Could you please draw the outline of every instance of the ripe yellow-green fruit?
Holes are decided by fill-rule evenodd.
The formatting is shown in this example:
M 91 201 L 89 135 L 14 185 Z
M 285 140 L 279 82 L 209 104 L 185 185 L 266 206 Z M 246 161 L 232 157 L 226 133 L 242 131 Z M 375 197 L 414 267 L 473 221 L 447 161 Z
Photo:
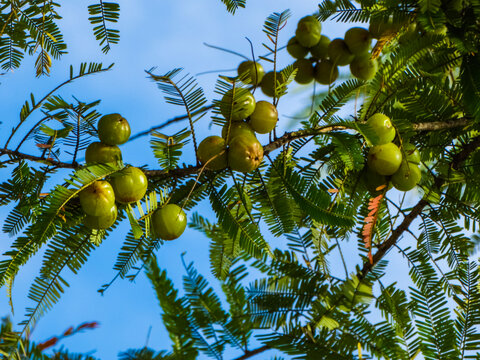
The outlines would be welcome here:
M 81 206 L 83 210 L 86 214 L 94 216 L 98 216 L 107 214 L 115 203 L 115 197 L 114 190 L 109 182 L 105 181 L 96 181 L 84 189 L 79 193 L 79 198 Z
M 354 60 L 355 56 L 349 49 L 347 45 L 343 39 L 338 38 L 331 41 L 329 45 L 327 50 L 329 58 L 333 61 L 335 65 L 344 66 L 349 64 Z
M 87 148 L 85 152 L 85 160 L 87 165 L 98 163 L 101 164 L 110 163 L 114 163 L 122 161 L 122 156 L 121 151 L 119 147 L 115 145 L 110 145 L 99 142 L 92 142 Z
M 370 167 L 366 166 L 363 171 L 363 181 L 367 189 L 372 193 L 376 193 L 383 190 L 382 186 L 388 186 L 388 182 L 386 177 L 383 175 L 381 175 L 371 169 Z M 378 189 L 381 188 L 380 190 Z
M 248 60 L 240 63 L 237 69 L 238 76 L 243 77 L 241 76 L 246 76 L 245 83 L 250 84 L 258 85 L 261 81 L 265 73 L 263 67 L 260 63 Z
M 309 50 L 305 47 L 301 45 L 298 41 L 295 36 L 291 38 L 290 39 L 287 44 L 287 52 L 293 57 L 297 59 L 303 59 L 307 55 Z
M 351 62 L 350 66 L 350 70 L 353 76 L 357 77 L 359 79 L 367 81 L 373 79 L 377 71 L 378 67 L 377 60 L 370 58 L 370 54 L 367 53 L 366 55 L 362 55 L 358 56 Z
M 261 85 L 261 89 L 263 93 L 267 96 L 271 97 L 275 97 L 274 96 L 275 89 L 279 83 L 283 83 L 284 81 L 281 72 L 278 72 L 277 71 L 275 81 L 276 79 L 276 83 L 274 83 L 274 74 L 276 74 L 273 71 L 266 73 L 260 85 Z
M 255 105 L 255 99 L 248 89 L 242 88 L 236 88 L 230 90 L 226 92 L 222 99 L 220 106 L 220 110 L 222 114 L 227 120 L 236 121 L 240 121 L 247 118 L 254 111 Z
M 405 156 L 407 161 L 414 164 L 420 164 L 421 160 L 420 153 L 416 147 L 413 144 L 404 142 L 402 145 Z
M 298 59 L 300 60 L 296 60 L 293 64 L 293 67 L 297 69 L 297 72 L 295 76 L 295 81 L 300 84 L 307 84 L 313 81 L 314 77 L 314 70 L 313 65 L 311 61 L 307 59 Z
M 141 169 L 134 167 L 128 167 L 117 173 L 112 176 L 111 182 L 115 195 L 116 202 L 127 204 L 128 203 L 135 202 L 143 198 L 146 192 L 148 185 L 148 181 L 145 175 Z
M 329 85 L 333 83 L 337 79 L 339 74 L 338 67 L 334 65 L 334 64 L 331 60 L 325 59 L 317 63 L 314 70 L 314 74 L 315 80 L 321 84 L 325 85 Z
M 187 221 L 185 212 L 178 205 L 174 204 L 167 204 L 153 213 L 151 218 L 152 222 L 153 233 L 155 237 L 165 240 L 173 240 L 177 238 L 182 235 L 186 227 Z
M 253 130 L 258 133 L 263 134 L 269 133 L 271 131 L 275 128 L 278 118 L 278 113 L 276 107 L 272 104 L 266 101 L 258 101 L 255 110 L 250 117 L 250 125 Z
M 106 229 L 110 227 L 115 223 L 117 216 L 117 208 L 115 203 L 110 210 L 105 214 L 98 216 L 86 215 L 83 220 L 83 224 L 87 227 L 91 229 Z
M 399 168 L 402 162 L 402 154 L 399 148 L 395 144 L 391 143 L 386 144 L 373 146 L 370 150 L 368 154 L 367 161 L 368 166 L 377 173 L 381 175 L 393 175 Z
M 131 131 L 128 121 L 119 114 L 116 113 L 112 114 L 105 115 L 99 120 L 98 125 L 98 136 L 101 142 L 110 145 L 119 145 L 125 143 L 128 139 L 130 137 Z
M 393 186 L 397 189 L 401 191 L 408 191 L 412 189 L 420 182 L 421 178 L 421 172 L 419 166 L 413 163 L 407 161 L 403 161 L 400 167 L 393 175 L 391 179 Z
M 219 136 L 210 136 L 201 141 L 198 147 L 197 152 L 199 161 L 203 164 L 207 164 L 205 168 L 215 171 L 223 169 L 227 167 L 227 148 L 225 140 Z M 210 161 L 208 160 L 213 159 Z
M 223 126 L 222 129 L 222 136 L 228 143 L 235 137 L 242 134 L 250 135 L 255 136 L 254 130 L 251 127 L 248 123 L 243 121 L 238 121 L 240 122 L 231 122 L 229 127 L 228 123 Z M 258 101 L 255 108 L 257 108 L 259 103 Z M 254 114 L 252 112 L 252 114 L 250 117 Z M 228 141 L 227 138 L 227 134 L 228 136 Z
M 228 163 L 232 170 L 246 173 L 257 169 L 260 165 L 263 159 L 263 148 L 259 141 L 254 136 L 245 136 L 241 135 L 234 138 L 229 144 L 228 159 Z
M 370 140 L 373 145 L 380 145 L 392 142 L 396 135 L 396 131 L 389 117 L 385 115 L 380 113 L 376 113 L 367 120 L 367 124 L 376 136 L 375 138 Z
M 365 53 L 369 51 L 371 47 L 371 43 L 372 37 L 367 29 L 362 28 L 358 27 L 351 28 L 345 33 L 344 40 L 348 47 L 351 52 L 356 55 L 360 55 Z
M 310 48 L 310 52 L 313 57 L 318 60 L 325 59 L 328 57 L 328 47 L 330 43 L 330 39 L 327 37 L 322 35 L 318 43 L 317 44 Z
M 302 46 L 309 48 L 317 44 L 320 39 L 321 35 L 321 24 L 316 17 L 312 16 L 306 16 L 299 20 L 295 34 L 298 41 Z

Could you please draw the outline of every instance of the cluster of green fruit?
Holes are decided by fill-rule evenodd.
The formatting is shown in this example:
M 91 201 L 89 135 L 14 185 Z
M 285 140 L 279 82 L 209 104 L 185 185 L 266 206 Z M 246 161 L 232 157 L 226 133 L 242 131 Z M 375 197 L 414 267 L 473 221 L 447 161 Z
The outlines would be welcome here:
M 274 105 L 266 101 L 260 101 L 256 102 L 254 97 L 248 89 L 242 88 L 236 88 L 226 92 L 220 103 L 220 111 L 227 121 L 222 130 L 222 136 L 210 136 L 206 138 L 199 144 L 197 154 L 199 161 L 211 170 L 221 170 L 228 166 L 233 170 L 246 173 L 253 171 L 259 167 L 263 159 L 263 147 L 256 137 L 255 133 L 266 134 L 270 132 L 275 128 L 278 118 L 278 112 Z
M 129 204 L 142 199 L 145 195 L 148 185 L 147 178 L 141 169 L 129 166 L 114 174 L 109 180 L 97 180 L 80 192 L 79 197 L 81 207 L 86 215 L 83 221 L 84 225 L 92 229 L 107 229 L 115 223 L 117 216 L 117 209 L 116 202 L 120 204 Z M 128 121 L 119 114 L 110 114 L 102 117 L 98 123 L 98 136 L 101 142 L 93 142 L 87 147 L 85 157 L 87 165 L 98 164 L 118 163 L 123 159 L 118 145 L 125 143 L 129 139 L 131 131 Z M 152 226 L 154 235 L 165 240 L 173 240 L 182 234 L 186 226 L 186 215 L 180 207 L 174 204 L 169 204 L 157 210 L 152 214 Z
M 377 63 L 376 59 L 372 59 L 369 51 L 371 47 L 372 36 L 368 30 L 358 27 L 351 28 L 345 34 L 344 39 L 338 38 L 331 41 L 328 37 L 321 35 L 321 24 L 315 16 L 305 16 L 298 22 L 295 36 L 290 39 L 287 45 L 287 50 L 289 54 L 297 60 L 292 64 L 297 70 L 295 81 L 300 84 L 307 84 L 315 80 L 321 84 L 326 85 L 331 85 L 339 76 L 338 66 L 350 65 L 350 70 L 353 76 L 363 80 L 369 80 L 373 78 L 377 70 Z M 311 54 L 311 58 L 306 58 L 309 52 Z
M 418 184 L 421 179 L 420 162 L 420 154 L 413 144 L 407 143 L 402 143 L 403 155 L 401 150 L 397 145 L 392 142 L 396 135 L 396 131 L 391 122 L 389 117 L 380 113 L 376 113 L 366 121 L 375 136 L 374 139 L 370 139 L 373 146 L 370 149 L 367 158 L 368 171 L 365 173 L 367 186 L 376 189 L 377 186 L 387 184 L 389 178 L 394 187 L 401 191 L 408 191 L 414 188 Z

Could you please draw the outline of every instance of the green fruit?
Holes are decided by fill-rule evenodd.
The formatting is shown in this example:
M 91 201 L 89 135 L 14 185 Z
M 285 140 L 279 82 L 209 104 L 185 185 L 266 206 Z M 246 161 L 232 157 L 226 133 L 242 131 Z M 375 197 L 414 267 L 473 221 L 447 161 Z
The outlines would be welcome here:
M 153 233 L 156 237 L 165 240 L 174 240 L 182 235 L 186 227 L 187 221 L 185 212 L 178 205 L 172 204 L 168 204 L 157 210 L 156 209 L 151 218 L 152 223 Z
M 389 117 L 385 115 L 380 113 L 376 113 L 367 120 L 367 124 L 374 133 L 375 133 L 376 137 L 375 139 L 370 139 L 373 145 L 380 145 L 392 142 L 396 135 L 396 131 Z
M 307 84 L 313 81 L 314 77 L 314 70 L 313 65 L 311 61 L 307 59 L 300 59 L 298 60 L 297 60 L 293 63 L 293 67 L 297 69 L 297 72 L 295 77 L 295 81 L 300 84 Z
M 83 224 L 87 227 L 91 229 L 106 229 L 110 227 L 115 223 L 117 216 L 117 208 L 115 203 L 110 210 L 105 214 L 98 216 L 86 215 L 83 220 Z
M 399 148 L 395 144 L 391 143 L 386 144 L 373 146 L 370 150 L 368 154 L 367 163 L 370 168 L 374 171 L 381 175 L 393 175 L 399 168 L 401 164 L 402 160 L 402 154 Z
M 330 39 L 327 37 L 322 35 L 318 43 L 317 44 L 310 48 L 310 52 L 313 57 L 318 60 L 325 59 L 328 57 L 328 47 L 330 43 Z
M 119 145 L 125 143 L 130 138 L 131 130 L 128 121 L 119 114 L 111 114 L 105 115 L 99 120 L 98 125 L 98 136 L 101 142 L 110 145 Z
M 243 77 L 241 76 L 246 76 L 245 83 L 250 84 L 258 85 L 261 81 L 265 73 L 262 65 L 257 62 L 251 61 L 244 61 L 238 66 L 237 70 L 238 76 Z
M 222 137 L 216 136 L 209 136 L 202 141 L 198 146 L 197 153 L 199 160 L 202 164 L 208 163 L 205 168 L 215 171 L 223 169 L 227 167 L 227 149 L 225 141 Z M 208 161 L 213 158 L 214 160 Z
M 228 162 L 232 170 L 246 173 L 257 169 L 263 160 L 263 148 L 259 141 L 254 136 L 237 136 L 229 143 Z
M 255 110 L 250 117 L 250 125 L 253 130 L 258 133 L 263 134 L 268 133 L 274 129 L 277 123 L 278 117 L 278 113 L 276 107 L 272 104 L 266 101 L 259 101 L 256 105 Z
M 234 137 L 244 134 L 248 135 L 255 136 L 255 134 L 253 130 L 249 124 L 243 121 L 239 121 L 241 122 L 231 122 L 229 127 L 228 123 L 223 126 L 222 131 L 222 136 L 228 144 Z M 257 108 L 259 103 L 258 101 L 255 108 Z M 228 142 L 227 139 L 227 134 L 228 136 Z M 254 114 L 252 112 L 252 114 L 250 117 Z
M 337 79 L 339 74 L 338 67 L 334 65 L 334 63 L 330 60 L 322 60 L 316 64 L 314 71 L 315 80 L 321 84 L 325 85 L 329 85 L 333 83 Z
M 109 182 L 105 181 L 94 181 L 91 185 L 84 189 L 79 193 L 79 198 L 81 206 L 83 210 L 86 214 L 94 216 L 98 216 L 107 214 L 115 203 L 115 196 L 114 191 L 112 187 Z
M 403 143 L 402 147 L 407 161 L 416 165 L 420 164 L 421 160 L 420 154 L 418 150 L 413 144 L 409 143 Z
M 421 178 L 421 172 L 419 166 L 415 164 L 409 162 L 403 161 L 400 167 L 393 175 L 391 179 L 392 183 L 397 190 L 404 191 L 408 191 L 412 189 L 420 182 Z
M 122 156 L 121 151 L 119 147 L 115 145 L 108 145 L 103 143 L 97 142 L 92 142 L 87 148 L 85 154 L 85 160 L 87 165 L 98 163 L 102 164 L 109 163 L 116 163 L 122 161 Z
M 376 193 L 383 190 L 384 189 L 378 189 L 383 186 L 388 186 L 388 182 L 385 176 L 379 174 L 371 169 L 368 166 L 364 168 L 363 175 L 363 180 L 366 187 L 371 193 Z
M 288 41 L 287 46 L 287 52 L 293 57 L 297 59 L 301 59 L 305 57 L 308 53 L 308 48 L 303 47 L 298 41 L 295 36 Z
M 321 24 L 318 19 L 313 16 L 306 16 L 299 20 L 295 34 L 298 41 L 302 46 L 309 48 L 315 45 L 319 42 L 321 35 Z
M 123 203 L 125 204 L 138 201 L 143 198 L 146 192 L 148 184 L 148 181 L 143 171 L 135 167 L 128 167 L 117 173 L 113 176 L 111 181 L 113 189 L 115 193 L 115 198 L 119 203 Z
M 347 45 L 343 39 L 338 38 L 331 41 L 329 45 L 327 50 L 329 58 L 333 61 L 335 65 L 342 66 L 348 65 L 352 62 L 355 57 L 355 55 L 351 53 Z
M 371 47 L 371 43 L 372 37 L 369 32 L 369 31 L 363 28 L 357 27 L 353 27 L 348 30 L 345 34 L 344 40 L 348 47 L 351 52 L 356 55 L 360 55 L 365 53 L 369 51 Z
M 235 93 L 232 89 L 226 92 L 222 99 L 220 106 L 220 110 L 222 114 L 227 120 L 236 121 L 240 121 L 246 118 L 251 115 L 254 110 L 255 106 L 255 99 L 248 89 L 242 88 L 235 88 Z
M 277 87 L 279 83 L 283 83 L 284 81 L 281 72 L 277 72 L 276 75 L 276 82 L 274 86 L 274 72 L 272 71 L 267 73 L 266 73 L 261 83 L 261 89 L 263 93 L 267 96 L 272 97 L 274 97 L 275 88 Z
M 375 75 L 377 71 L 378 67 L 377 60 L 370 58 L 370 53 L 365 55 L 358 56 L 350 63 L 350 70 L 353 76 L 357 77 L 359 79 L 367 81 L 372 79 Z

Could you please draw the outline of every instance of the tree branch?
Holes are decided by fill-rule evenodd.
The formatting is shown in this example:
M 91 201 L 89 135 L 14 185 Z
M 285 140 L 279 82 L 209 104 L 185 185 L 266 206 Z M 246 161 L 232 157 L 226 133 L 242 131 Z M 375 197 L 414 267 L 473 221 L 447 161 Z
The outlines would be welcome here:
M 360 279 L 363 279 L 373 268 L 386 254 L 396 243 L 404 231 L 408 230 L 409 227 L 413 221 L 422 211 L 424 207 L 428 205 L 428 201 L 422 198 L 412 209 L 409 214 L 405 216 L 402 222 L 398 227 L 394 229 L 390 237 L 384 242 L 380 245 L 377 251 L 373 256 L 373 262 L 365 262 L 359 276 Z
M 457 170 L 458 169 L 460 164 L 474 151 L 480 146 L 480 136 L 476 136 L 478 137 L 473 138 L 471 142 L 463 146 L 462 150 L 453 156 L 452 163 L 452 167 Z
M 467 118 L 459 118 L 459 119 L 443 121 L 422 123 L 413 124 L 413 129 L 416 131 L 433 131 L 449 129 L 459 127 L 464 127 L 471 123 L 471 119 Z
M 16 158 L 22 159 L 29 160 L 60 168 L 71 168 L 75 169 L 79 167 L 79 164 L 76 162 L 71 163 L 67 163 L 51 159 L 47 159 L 43 157 L 31 155 L 8 149 L 0 148 L 0 156 L 5 155 L 9 155 Z
M 264 346 L 258 348 L 250 351 L 245 351 L 247 352 L 243 355 L 237 358 L 233 359 L 234 360 L 244 360 L 261 353 L 270 349 L 271 349 L 268 345 L 264 345 Z
M 335 131 L 349 130 L 351 128 L 341 125 L 328 125 L 312 129 L 287 132 L 282 136 L 264 146 L 264 156 L 271 152 L 294 140 L 311 136 L 314 136 Z M 195 166 L 191 165 L 186 167 L 173 169 L 168 171 L 162 170 L 144 170 L 146 176 L 161 180 L 171 177 L 180 178 L 195 174 L 201 169 L 200 165 Z M 75 163 L 72 164 L 22 153 L 18 151 L 9 150 L 0 148 L 0 155 L 10 155 L 17 158 L 35 161 L 62 168 L 79 168 L 81 164 Z M 432 131 L 466 126 L 470 119 L 463 118 L 461 119 L 439 122 L 419 123 L 413 125 L 414 130 L 419 131 Z M 470 143 L 466 145 L 464 149 L 455 156 L 453 164 L 457 164 L 464 160 L 468 155 L 480 145 L 480 135 Z M 131 140 L 136 137 L 140 137 L 160 128 L 181 120 L 186 119 L 185 115 L 173 119 L 163 124 L 146 131 L 139 133 L 130 139 Z M 198 111 L 205 111 L 201 109 Z

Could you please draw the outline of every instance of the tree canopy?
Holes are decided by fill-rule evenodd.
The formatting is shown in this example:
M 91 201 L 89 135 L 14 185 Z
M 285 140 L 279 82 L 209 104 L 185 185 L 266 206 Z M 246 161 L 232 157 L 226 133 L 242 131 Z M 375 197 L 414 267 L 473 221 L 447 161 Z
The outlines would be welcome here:
M 64 86 L 80 78 L 109 71 L 113 66 L 90 62 L 71 67 L 69 77 L 39 100 L 33 95 L 26 100 L 15 123 L 1 124 L 9 136 L 0 149 L 0 205 L 9 210 L 1 230 L 12 237 L 8 250 L 0 259 L 0 287 L 6 288 L 11 303 L 15 277 L 32 258 L 42 256 L 42 265 L 27 294 L 34 303 L 17 329 L 5 318 L 0 331 L 0 356 L 7 359 L 93 359 L 89 354 L 72 354 L 63 349 L 48 352 L 61 338 L 96 325 L 87 323 L 37 345 L 28 339 L 31 328 L 48 311 L 52 311 L 69 285 L 64 276 L 87 266 L 91 255 L 122 221 L 131 227 L 112 265 L 119 278 L 133 279 L 144 271 L 153 286 L 171 342 L 162 348 L 120 349 L 119 359 L 152 359 L 185 360 L 207 357 L 220 360 L 233 348 L 237 359 L 265 358 L 272 349 L 278 353 L 270 359 L 480 359 L 480 296 L 477 223 L 480 219 L 480 69 L 480 0 L 353 1 L 339 0 L 312 3 L 312 11 L 298 22 L 295 34 L 282 33 L 292 13 L 273 9 L 263 24 L 262 55 L 253 53 L 239 65 L 237 76 L 218 75 L 214 98 L 209 100 L 196 78 L 182 69 L 146 69 L 146 76 L 157 85 L 167 103 L 180 108 L 185 113 L 134 135 L 121 114 L 100 114 L 97 102 L 68 101 L 58 93 Z M 6 0 L 0 4 L 0 66 L 5 72 L 22 66 L 23 57 L 34 56 L 37 78 L 50 74 L 53 59 L 61 59 L 67 48 L 62 36 L 61 5 L 50 1 Z M 181 236 L 186 225 L 209 238 L 209 268 L 199 268 L 182 258 L 184 276 L 181 290 L 155 258 L 165 243 Z M 89 20 L 102 52 L 107 53 L 122 39 L 115 23 L 120 20 L 120 4 L 100 1 L 88 6 Z M 284 120 L 275 108 L 296 89 L 311 90 L 311 103 L 293 130 L 280 134 L 278 123 Z M 157 164 L 126 164 L 117 145 L 146 136 Z M 322 25 L 329 22 L 353 23 L 343 38 L 329 39 L 322 34 Z M 222 0 L 228 12 L 249 11 L 246 0 Z M 210 127 L 212 136 L 201 140 L 197 129 Z M 280 51 L 292 55 L 288 64 L 278 62 Z M 207 205 L 216 216 L 208 217 L 198 207 Z M 179 131 L 170 132 L 171 124 L 182 125 Z

